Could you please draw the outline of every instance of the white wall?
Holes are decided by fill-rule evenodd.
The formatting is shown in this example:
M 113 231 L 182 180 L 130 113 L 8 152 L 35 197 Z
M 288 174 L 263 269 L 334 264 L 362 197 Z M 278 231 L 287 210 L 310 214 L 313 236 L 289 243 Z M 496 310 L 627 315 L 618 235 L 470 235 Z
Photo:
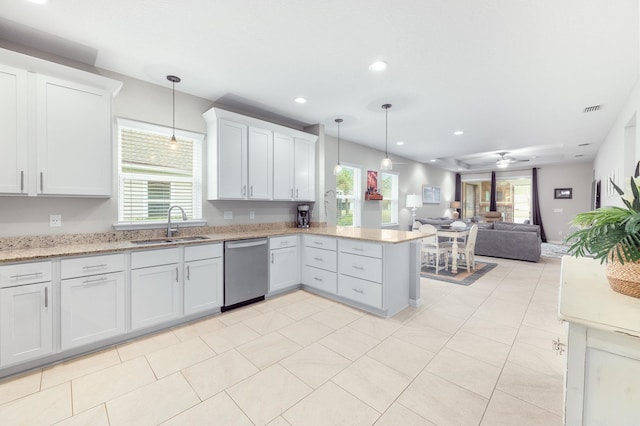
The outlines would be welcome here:
M 570 222 L 576 214 L 590 210 L 591 201 L 592 163 L 577 163 L 568 165 L 544 166 L 538 169 L 539 200 L 543 225 L 548 242 L 561 242 L 569 232 Z M 554 199 L 554 188 L 572 188 L 572 199 Z
M 441 204 L 425 204 L 417 210 L 417 218 L 440 217 L 450 214 L 449 204 L 452 200 L 455 193 L 455 174 L 451 172 L 435 167 L 403 158 L 392 157 L 393 163 L 393 172 L 398 173 L 399 187 L 399 222 L 398 229 L 405 230 L 411 225 L 411 210 L 406 208 L 406 195 L 412 193 L 421 194 L 423 184 L 441 187 Z M 379 170 L 380 162 L 384 156 L 384 152 L 340 139 L 340 158 L 342 162 L 354 164 L 360 166 L 362 171 L 362 191 L 364 195 L 368 170 Z M 322 200 L 327 210 L 327 224 L 335 225 L 336 204 L 335 193 L 336 182 L 333 172 L 333 168 L 337 161 L 337 139 L 329 135 L 325 135 L 324 171 L 325 175 L 325 191 L 324 200 L 318 199 L 317 208 L 323 207 Z M 377 201 L 362 201 L 362 227 L 381 228 L 381 203 Z

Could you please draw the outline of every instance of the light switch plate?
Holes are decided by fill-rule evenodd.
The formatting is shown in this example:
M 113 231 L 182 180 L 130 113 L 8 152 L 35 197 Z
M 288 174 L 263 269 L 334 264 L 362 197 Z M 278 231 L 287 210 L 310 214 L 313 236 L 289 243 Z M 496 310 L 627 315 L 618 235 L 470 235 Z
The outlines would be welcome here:
M 224 216 L 223 216 L 225 220 L 229 220 L 233 219 L 233 215 L 232 211 L 224 211 Z
M 60 227 L 62 226 L 61 215 L 57 214 L 59 215 L 51 215 L 49 216 L 50 222 L 50 227 Z
M 561 208 L 555 208 L 554 211 L 554 213 L 562 213 L 563 211 L 563 209 Z

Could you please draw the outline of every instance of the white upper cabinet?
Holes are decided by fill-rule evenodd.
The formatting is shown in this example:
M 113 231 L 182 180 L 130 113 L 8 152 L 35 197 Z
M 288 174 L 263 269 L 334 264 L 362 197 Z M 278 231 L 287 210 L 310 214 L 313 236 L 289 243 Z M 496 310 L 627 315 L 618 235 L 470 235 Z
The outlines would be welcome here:
M 282 126 L 216 108 L 213 108 L 203 114 L 208 126 L 207 152 L 208 182 L 208 200 L 303 200 L 310 201 L 314 199 L 315 189 L 315 144 L 317 136 Z M 296 153 L 298 144 L 300 153 Z
M 0 48 L 0 126 L 3 130 L 3 138 L 0 144 L 3 154 L 0 159 L 0 194 L 110 197 L 112 188 L 112 164 L 113 150 L 111 105 L 113 96 L 120 88 L 122 83 L 105 77 L 53 63 Z
M 272 185 L 273 169 L 273 132 L 255 127 L 249 127 L 248 172 L 248 180 L 249 184 L 248 195 L 248 199 L 265 200 L 271 200 L 273 197 Z
M 0 65 L 0 128 L 3 134 L 0 144 L 2 151 L 0 158 L 0 193 L 9 194 L 18 194 L 26 192 L 26 180 L 28 171 L 27 156 L 27 106 L 26 102 L 27 86 L 27 72 L 16 68 Z
M 295 193 L 294 182 L 294 141 L 292 137 L 276 133 L 273 140 L 273 196 L 273 200 L 293 200 Z
M 111 94 L 105 90 L 95 88 L 45 76 L 37 75 L 37 149 L 38 193 L 50 195 L 91 196 L 110 196 L 112 179 Z

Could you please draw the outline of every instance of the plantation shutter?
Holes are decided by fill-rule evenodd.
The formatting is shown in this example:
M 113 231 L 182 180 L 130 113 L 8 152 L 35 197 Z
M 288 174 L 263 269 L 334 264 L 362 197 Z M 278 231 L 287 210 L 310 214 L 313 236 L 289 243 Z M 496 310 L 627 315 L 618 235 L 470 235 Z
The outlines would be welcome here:
M 173 147 L 170 142 L 170 128 L 166 134 L 126 127 L 120 127 L 120 222 L 166 221 L 168 208 L 173 205 L 181 206 L 189 219 L 200 218 L 201 214 L 200 176 L 201 152 L 199 141 L 177 137 L 177 143 Z M 176 211 L 177 216 L 181 213 Z

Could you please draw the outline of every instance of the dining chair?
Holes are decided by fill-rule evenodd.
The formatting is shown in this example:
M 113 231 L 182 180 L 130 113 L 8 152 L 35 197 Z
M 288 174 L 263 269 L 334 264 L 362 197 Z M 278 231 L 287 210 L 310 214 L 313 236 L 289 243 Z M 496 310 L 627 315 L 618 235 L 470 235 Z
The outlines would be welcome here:
M 432 235 L 423 239 L 421 245 L 421 268 L 423 264 L 428 267 L 435 266 L 436 274 L 437 276 L 440 269 L 440 258 L 444 255 L 445 269 L 448 267 L 448 260 L 452 245 L 450 242 L 439 242 L 437 234 L 437 230 L 434 225 L 424 224 L 418 230 L 423 233 L 433 234 Z M 431 265 L 430 260 L 433 255 L 435 261 Z
M 475 223 L 470 229 L 468 237 L 466 241 L 462 246 L 458 246 L 458 256 L 464 256 L 467 270 L 467 272 L 470 272 L 470 266 L 471 264 L 471 269 L 475 270 L 475 255 L 474 253 L 478 230 L 478 227 Z

